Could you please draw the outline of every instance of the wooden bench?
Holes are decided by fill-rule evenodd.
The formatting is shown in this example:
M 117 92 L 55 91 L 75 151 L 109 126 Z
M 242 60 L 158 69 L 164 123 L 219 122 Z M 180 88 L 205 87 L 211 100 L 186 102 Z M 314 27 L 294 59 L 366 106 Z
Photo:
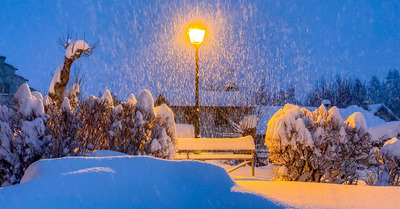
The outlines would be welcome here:
M 254 141 L 252 136 L 245 136 L 247 137 L 233 138 L 178 138 L 176 145 L 176 153 L 173 160 L 202 160 L 200 161 L 209 160 L 245 160 L 243 162 L 233 168 L 227 170 L 228 173 L 233 171 L 247 164 L 251 164 L 252 168 L 252 176 L 253 178 L 255 173 L 254 168 L 255 153 L 256 151 Z

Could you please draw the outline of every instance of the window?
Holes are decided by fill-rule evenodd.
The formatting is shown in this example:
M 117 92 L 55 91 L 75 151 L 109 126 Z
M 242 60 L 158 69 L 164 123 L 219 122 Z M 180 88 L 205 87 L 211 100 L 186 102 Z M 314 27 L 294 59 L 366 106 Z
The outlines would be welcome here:
M 9 94 L 10 94 L 10 84 L 6 83 L 4 86 L 4 93 Z

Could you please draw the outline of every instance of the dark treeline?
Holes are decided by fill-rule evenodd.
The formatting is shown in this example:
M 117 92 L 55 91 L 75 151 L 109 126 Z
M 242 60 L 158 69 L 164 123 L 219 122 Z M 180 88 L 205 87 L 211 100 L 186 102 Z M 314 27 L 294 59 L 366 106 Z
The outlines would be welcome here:
M 389 107 L 397 116 L 400 116 L 400 78 L 399 71 L 395 69 L 396 70 L 390 70 L 384 80 L 380 81 L 377 76 L 373 76 L 368 82 L 360 80 L 359 78 L 345 78 L 338 76 L 332 79 L 326 79 L 323 77 L 317 82 L 309 93 L 304 103 L 302 103 L 297 100 L 295 96 L 295 89 L 292 85 L 286 90 L 281 89 L 272 93 L 262 87 L 259 88 L 257 92 L 257 101 L 263 105 L 280 106 L 290 103 L 298 105 L 312 106 L 317 107 L 321 105 L 321 101 L 325 99 L 329 99 L 332 105 L 341 108 L 345 108 L 351 105 L 356 105 L 361 107 L 365 107 L 365 105 L 382 103 Z
M 312 106 L 320 106 L 322 99 L 329 99 L 333 105 L 342 108 L 352 105 L 356 105 L 360 106 L 371 104 L 383 103 L 391 109 L 396 115 L 400 115 L 400 77 L 397 69 L 389 71 L 386 77 L 383 81 L 380 81 L 377 76 L 373 76 L 368 83 L 364 82 L 357 78 L 343 78 L 337 75 L 335 79 L 327 80 L 324 78 L 317 82 L 313 89 L 308 96 L 305 105 Z

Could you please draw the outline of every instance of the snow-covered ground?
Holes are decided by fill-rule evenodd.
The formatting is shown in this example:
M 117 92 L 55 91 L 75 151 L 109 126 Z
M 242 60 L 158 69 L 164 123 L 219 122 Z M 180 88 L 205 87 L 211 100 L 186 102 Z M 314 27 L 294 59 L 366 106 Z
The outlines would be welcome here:
M 261 194 L 268 198 L 275 200 L 289 207 L 298 208 L 399 208 L 400 204 L 400 198 L 397 197 L 400 192 L 400 187 L 390 186 L 385 187 L 381 186 L 365 186 L 345 185 L 321 183 L 313 183 L 282 181 L 271 181 L 275 174 L 271 165 L 263 167 L 257 167 L 255 171 L 255 178 L 251 178 L 251 166 L 246 166 L 234 171 L 230 174 L 238 185 Z M 227 169 L 233 167 L 218 161 L 212 161 L 211 163 Z
M 237 185 L 222 168 L 211 164 L 192 161 L 169 161 L 146 157 L 136 157 L 123 155 L 113 152 L 104 152 L 91 155 L 96 157 L 77 157 L 43 160 L 33 163 L 27 170 L 21 184 L 2 188 L 0 190 L 0 208 L 277 208 L 281 206 L 259 195 L 251 193 Z M 109 157 L 100 157 L 106 155 Z
M 356 186 L 332 184 L 277 181 L 270 180 L 275 176 L 272 166 L 260 167 L 256 168 L 255 178 L 251 178 L 251 166 L 246 166 L 234 171 L 228 175 L 223 168 L 228 169 L 232 167 L 219 161 L 210 161 L 206 163 L 191 161 L 169 161 L 146 157 L 135 157 L 112 151 L 100 151 L 86 157 L 73 157 L 38 161 L 30 166 L 26 172 L 21 184 L 7 187 L 0 188 L 0 208 L 147 208 L 275 208 L 280 207 L 303 208 L 398 208 L 400 204 L 400 187 L 362 186 Z

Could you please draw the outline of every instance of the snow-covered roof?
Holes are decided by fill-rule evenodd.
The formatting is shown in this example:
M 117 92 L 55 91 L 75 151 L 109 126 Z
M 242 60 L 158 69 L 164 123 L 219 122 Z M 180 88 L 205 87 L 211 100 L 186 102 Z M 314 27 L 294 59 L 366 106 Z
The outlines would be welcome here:
M 251 96 L 241 91 L 199 91 L 199 105 L 207 107 L 211 106 L 224 107 L 240 107 L 255 106 L 251 102 Z M 164 95 L 166 99 L 170 106 L 195 106 L 195 92 L 173 92 L 169 91 Z
M 321 101 L 322 102 L 320 103 L 326 105 L 324 104 L 328 105 L 331 105 L 331 101 L 327 99 L 325 99 Z
M 339 111 L 343 119 L 345 120 L 350 116 L 356 112 L 359 112 L 363 114 L 365 118 L 366 124 L 368 128 L 380 126 L 386 123 L 384 120 L 375 115 L 369 111 L 365 110 L 362 108 L 355 105 L 344 108 L 339 108 Z M 268 122 L 272 117 L 279 109 L 283 108 L 283 106 L 266 106 L 267 109 L 264 115 L 260 120 L 257 127 L 257 134 L 263 135 L 265 134 L 267 130 L 267 126 Z M 305 107 L 307 106 L 303 107 L 311 111 L 313 111 L 318 108 L 316 107 Z
M 374 114 L 380 110 L 382 108 L 386 109 L 389 113 L 390 114 L 395 118 L 398 120 L 400 119 L 385 105 L 386 104 L 380 103 L 378 104 L 374 104 L 368 105 L 368 111 L 369 111 Z

